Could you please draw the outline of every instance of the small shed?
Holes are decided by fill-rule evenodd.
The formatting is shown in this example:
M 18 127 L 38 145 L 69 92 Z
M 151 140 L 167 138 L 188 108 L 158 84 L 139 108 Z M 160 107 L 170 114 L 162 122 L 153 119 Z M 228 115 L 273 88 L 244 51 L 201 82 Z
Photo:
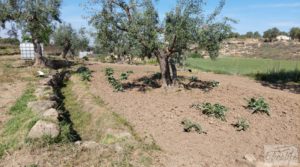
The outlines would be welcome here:
M 34 47 L 33 43 L 24 42 L 26 43 L 21 43 L 20 45 L 21 59 L 24 60 L 34 60 L 35 55 L 34 54 Z M 42 49 L 42 53 L 43 51 L 43 45 L 41 45 Z

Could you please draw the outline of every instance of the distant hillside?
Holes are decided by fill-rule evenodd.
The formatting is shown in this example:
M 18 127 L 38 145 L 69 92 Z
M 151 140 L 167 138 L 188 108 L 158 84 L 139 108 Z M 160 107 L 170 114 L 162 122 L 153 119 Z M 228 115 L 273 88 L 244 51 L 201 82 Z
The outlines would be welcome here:
M 248 57 L 270 58 L 275 59 L 284 59 L 299 60 L 300 58 L 300 42 L 292 41 L 278 41 L 270 43 L 264 42 L 260 40 L 256 39 L 232 39 L 225 41 L 222 46 L 221 55 L 229 56 Z

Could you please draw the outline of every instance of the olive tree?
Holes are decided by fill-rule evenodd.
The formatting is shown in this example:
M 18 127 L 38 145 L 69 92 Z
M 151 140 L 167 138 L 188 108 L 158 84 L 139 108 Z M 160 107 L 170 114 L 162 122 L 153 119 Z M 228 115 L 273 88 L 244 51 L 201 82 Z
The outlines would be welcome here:
M 1 0 L 0 7 L 0 24 L 5 27 L 5 22 L 15 22 L 22 29 L 22 33 L 31 37 L 31 40 L 34 45 L 35 59 L 35 65 L 39 66 L 42 65 L 42 66 L 46 64 L 46 60 L 42 53 L 41 43 L 45 43 L 49 42 L 49 37 L 53 30 L 55 21 L 60 22 L 60 12 L 61 0 Z
M 293 40 L 298 39 L 300 42 L 300 28 L 296 27 L 293 27 L 290 31 L 290 35 Z
M 202 0 L 178 0 L 176 7 L 165 15 L 166 17 L 163 23 L 160 23 L 158 13 L 155 8 L 152 0 L 90 0 L 91 6 L 97 6 L 96 11 L 92 16 L 90 22 L 96 29 L 98 33 L 98 37 L 101 37 L 102 43 L 113 49 L 119 43 L 118 38 L 127 41 L 131 41 L 136 50 L 140 50 L 143 56 L 156 57 L 159 63 L 162 76 L 162 82 L 163 86 L 167 86 L 172 85 L 177 78 L 176 67 L 173 60 L 177 57 L 180 57 L 185 50 L 188 50 L 190 45 L 196 44 L 208 50 L 212 58 L 217 57 L 220 43 L 230 31 L 229 19 L 226 18 L 216 22 L 216 18 L 220 13 L 226 1 L 221 0 L 219 4 L 211 14 L 205 15 L 203 7 L 206 3 Z
M 274 27 L 275 28 L 269 29 L 263 33 L 263 38 L 265 38 L 269 41 L 271 42 L 275 39 L 276 39 L 277 36 L 280 35 L 280 30 L 279 29 Z
M 69 24 L 63 23 L 56 29 L 52 35 L 52 38 L 54 42 L 54 45 L 62 50 L 61 56 L 63 57 L 61 58 L 66 58 L 67 55 L 70 51 L 72 55 L 76 55 L 76 53 L 77 51 L 87 49 L 89 42 L 88 38 L 86 37 L 85 32 L 83 29 L 78 32 Z

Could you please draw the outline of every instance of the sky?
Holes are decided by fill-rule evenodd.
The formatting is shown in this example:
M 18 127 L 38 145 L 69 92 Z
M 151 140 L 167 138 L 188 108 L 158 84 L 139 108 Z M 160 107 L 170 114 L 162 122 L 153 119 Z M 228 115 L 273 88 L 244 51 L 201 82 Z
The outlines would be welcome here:
M 249 31 L 256 31 L 263 32 L 268 29 L 273 27 L 277 27 L 283 31 L 289 31 L 291 27 L 298 26 L 300 27 L 300 0 L 227 0 L 224 8 L 220 17 L 229 17 L 234 19 L 238 21 L 238 23 L 233 25 L 235 31 L 241 33 L 245 33 Z M 75 28 L 84 27 L 88 27 L 88 22 L 81 16 L 87 16 L 87 12 L 82 8 L 80 4 L 85 3 L 85 0 L 64 0 L 62 7 L 62 19 L 67 22 L 71 23 Z M 159 13 L 161 20 L 165 15 L 165 13 L 171 10 L 176 4 L 176 0 L 160 0 L 155 3 L 156 8 Z M 218 4 L 219 0 L 206 0 L 207 4 L 206 10 L 208 15 L 214 7 Z
M 276 27 L 283 31 L 289 31 L 291 27 L 300 26 L 300 0 L 227 0 L 224 8 L 222 12 L 220 17 L 229 17 L 234 19 L 238 21 L 238 23 L 233 25 L 234 29 L 233 31 L 243 34 L 249 31 L 258 31 L 262 33 L 269 28 Z M 82 5 L 86 3 L 87 0 L 64 0 L 61 9 L 61 17 L 64 22 L 71 23 L 74 28 L 78 29 L 81 27 L 85 27 L 90 30 L 92 28 L 88 25 L 88 21 L 84 18 L 89 15 Z M 176 4 L 176 0 L 160 0 L 155 3 L 156 8 L 160 16 L 160 19 L 163 20 L 165 13 L 171 10 Z M 218 0 L 206 0 L 207 4 L 205 8 L 208 15 L 212 10 L 218 3 Z M 0 36 L 5 36 L 2 30 Z

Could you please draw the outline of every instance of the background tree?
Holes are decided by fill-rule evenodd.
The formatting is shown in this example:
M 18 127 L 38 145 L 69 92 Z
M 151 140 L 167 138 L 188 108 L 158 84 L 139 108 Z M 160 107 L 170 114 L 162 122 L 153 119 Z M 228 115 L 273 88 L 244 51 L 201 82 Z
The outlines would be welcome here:
M 129 45 L 129 51 L 136 50 L 141 52 L 141 56 L 146 57 L 156 57 L 159 63 L 162 76 L 162 82 L 164 86 L 173 84 L 176 79 L 177 73 L 174 59 L 181 57 L 183 52 L 188 49 L 191 44 L 198 44 L 208 50 L 212 58 L 217 57 L 220 42 L 229 34 L 230 26 L 228 23 L 229 19 L 225 18 L 223 21 L 217 22 L 216 18 L 220 13 L 225 4 L 225 0 L 221 0 L 220 3 L 212 13 L 205 17 L 204 10 L 204 1 L 200 0 L 178 0 L 176 7 L 171 11 L 167 13 L 164 22 L 160 24 L 157 11 L 155 9 L 152 0 L 103 0 L 95 1 L 91 0 L 90 3 L 96 3 L 91 6 L 101 6 L 100 10 L 92 15 L 90 22 L 97 29 L 98 37 L 104 38 L 103 46 L 107 46 L 111 50 L 120 44 L 115 39 L 122 39 L 122 41 L 130 41 L 133 43 Z M 135 46 L 134 50 L 131 46 Z M 172 68 L 172 76 L 170 70 Z
M 261 38 L 261 34 L 257 31 L 255 33 L 254 31 L 253 38 L 257 38 L 257 39 Z
M 296 27 L 293 27 L 290 31 L 290 37 L 294 40 L 298 39 L 300 42 L 300 28 Z
M 78 54 L 76 53 L 80 50 L 86 50 L 88 47 L 89 41 L 86 35 L 86 33 L 83 29 L 78 32 L 72 28 L 73 27 L 69 24 L 63 23 L 58 27 L 52 35 L 52 37 L 54 41 L 54 45 L 62 50 L 61 56 L 63 57 L 61 58 L 66 58 L 67 54 L 70 53 L 71 53 L 73 56 Z
M 2 0 L 0 4 L 0 24 L 5 27 L 5 22 L 10 22 L 8 21 L 14 22 L 18 24 L 18 26 L 22 28 L 22 33 L 30 36 L 33 44 L 34 44 L 35 58 L 35 65 L 45 65 L 47 60 L 43 57 L 42 52 L 41 43 L 45 43 L 49 42 L 49 37 L 54 27 L 54 22 L 56 21 L 60 22 L 59 17 L 60 13 L 59 9 L 61 5 L 61 0 Z
M 254 33 L 250 31 L 251 32 L 247 32 L 245 35 L 246 38 L 253 38 L 254 37 Z
M 277 36 L 280 35 L 280 30 L 277 28 L 274 28 L 270 29 L 264 32 L 263 37 L 269 41 L 271 42 L 275 39 L 276 39 Z

